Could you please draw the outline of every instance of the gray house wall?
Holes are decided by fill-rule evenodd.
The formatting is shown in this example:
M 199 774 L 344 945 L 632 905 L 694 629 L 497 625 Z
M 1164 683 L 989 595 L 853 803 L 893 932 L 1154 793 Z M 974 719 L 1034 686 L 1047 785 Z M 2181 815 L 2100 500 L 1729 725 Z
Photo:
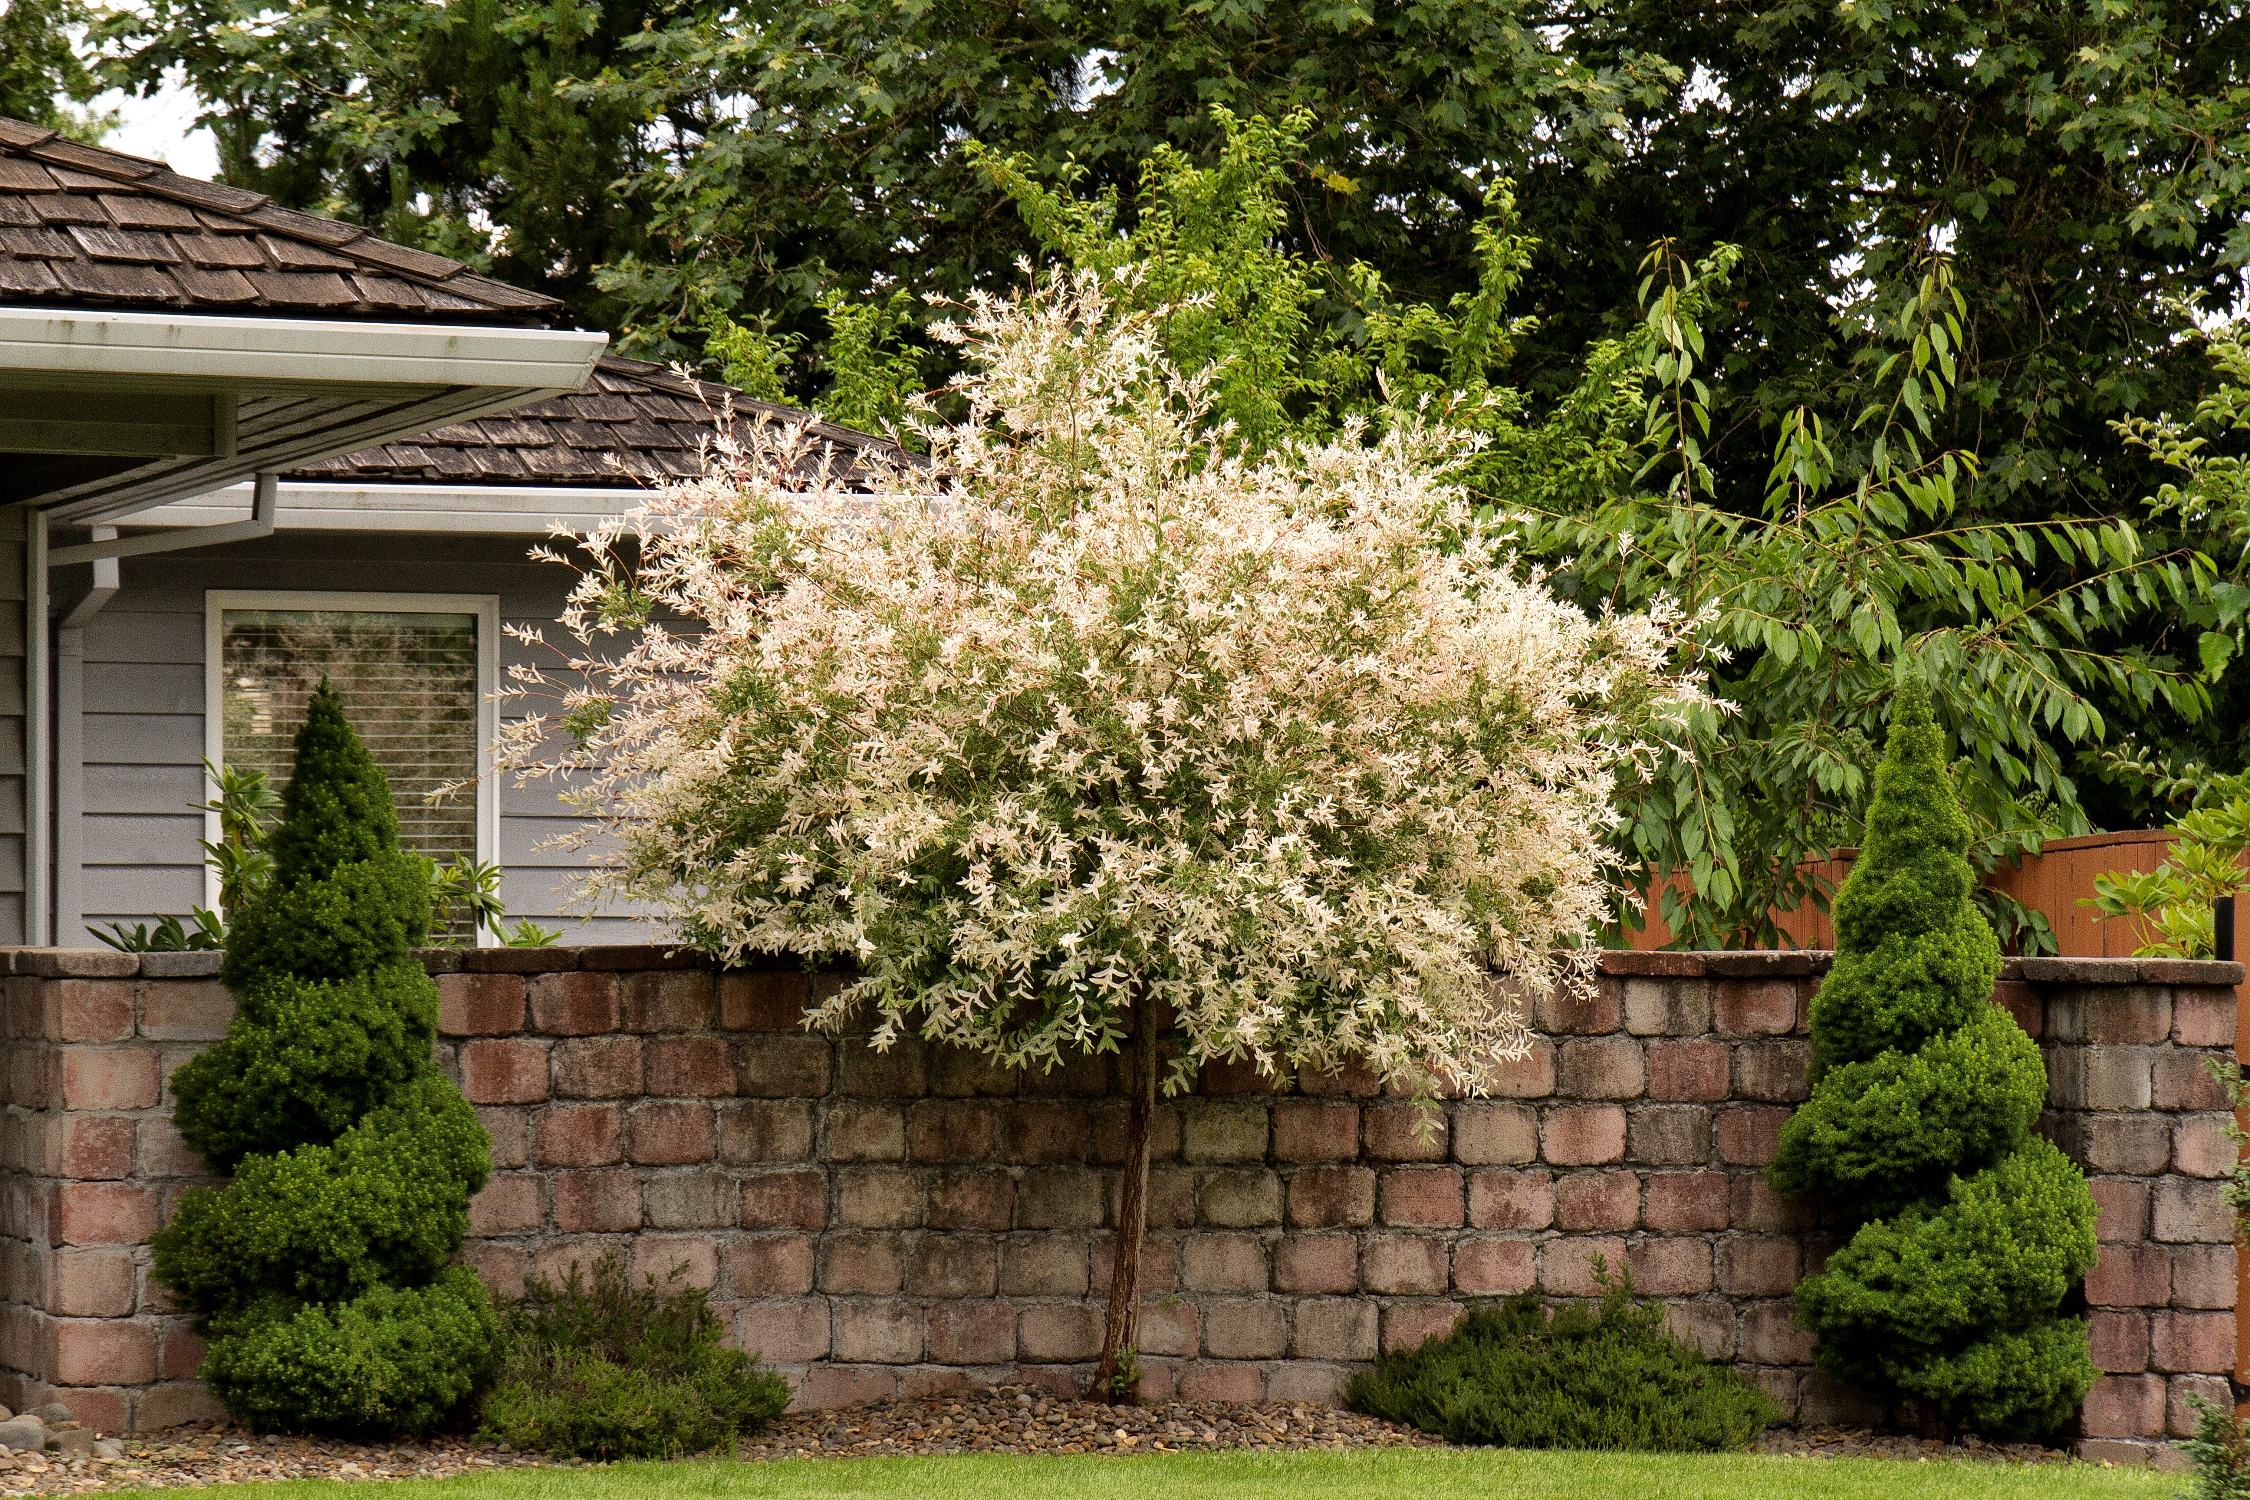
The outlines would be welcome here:
M 533 537 L 285 530 L 262 540 L 122 560 L 121 592 L 86 627 L 85 912 L 89 924 L 181 914 L 205 899 L 201 848 L 201 758 L 205 752 L 205 595 L 208 590 L 298 590 L 487 595 L 498 597 L 502 622 L 552 626 L 573 576 L 564 567 L 527 559 Z M 537 847 L 571 825 L 551 786 L 516 787 L 504 776 L 495 789 L 501 800 L 498 860 L 506 871 L 501 893 L 511 914 L 566 928 L 566 942 L 588 943 L 648 941 L 655 934 L 647 921 L 565 914 L 566 888 L 584 857 Z M 8 770 L 20 785 L 20 719 L 0 721 Z M 531 659 L 525 648 L 503 635 L 500 648 L 502 678 L 511 662 Z M 20 792 L 6 844 L 20 849 Z M 5 868 L 20 892 L 21 856 Z M 59 933 L 64 944 L 87 940 Z
M 27 849 L 26 767 L 27 763 L 26 709 L 27 572 L 25 511 L 20 507 L 0 508 L 0 945 L 27 942 L 26 903 Z

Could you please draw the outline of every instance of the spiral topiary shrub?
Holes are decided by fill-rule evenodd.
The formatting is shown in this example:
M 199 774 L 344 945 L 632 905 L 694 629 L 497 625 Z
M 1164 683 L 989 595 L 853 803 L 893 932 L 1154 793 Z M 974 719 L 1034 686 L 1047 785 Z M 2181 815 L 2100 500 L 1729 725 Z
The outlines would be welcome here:
M 239 1006 L 225 1039 L 174 1072 L 175 1121 L 188 1144 L 234 1177 L 225 1189 L 193 1188 L 153 1242 L 156 1276 L 195 1310 L 211 1344 L 201 1374 L 235 1417 L 254 1426 L 359 1433 L 425 1431 L 448 1418 L 472 1392 L 492 1356 L 498 1322 L 475 1272 L 450 1262 L 466 1237 L 468 1201 L 489 1176 L 489 1141 L 472 1108 L 432 1061 L 439 997 L 412 950 L 426 937 L 431 915 L 430 862 L 401 848 L 388 784 L 323 684 L 296 739 L 296 763 L 268 849 L 276 863 L 269 885 L 230 928 L 222 973 Z
M 1858 1224 L 1851 1241 L 1795 1289 L 1799 1323 L 1819 1335 L 1818 1362 L 1875 1394 L 1914 1404 L 1939 1420 L 2001 1437 L 2041 1437 L 2071 1418 L 2094 1379 L 2084 1322 L 2058 1311 L 2066 1293 L 2095 1263 L 2095 1204 L 2077 1167 L 2032 1130 L 2046 1093 L 2046 1071 L 2035 1043 L 1989 998 L 2001 964 L 1997 940 L 1971 901 L 1976 879 L 1964 853 L 1971 833 L 1953 790 L 1942 737 L 1923 689 L 1911 685 L 1899 693 L 1860 853 L 1835 902 L 1836 958 L 1812 1006 L 1812 1097 L 1784 1126 L 1769 1180 L 1781 1191 L 1813 1199 L 1833 1218 Z

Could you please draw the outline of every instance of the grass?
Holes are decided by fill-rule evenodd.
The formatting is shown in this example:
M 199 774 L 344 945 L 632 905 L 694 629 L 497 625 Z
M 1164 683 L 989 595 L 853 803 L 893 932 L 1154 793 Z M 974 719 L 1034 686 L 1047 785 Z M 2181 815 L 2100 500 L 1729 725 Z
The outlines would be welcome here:
M 2019 1468 L 1980 1464 L 1726 1456 L 1681 1456 L 1572 1452 L 1395 1450 L 1339 1454 L 1153 1455 L 1127 1458 L 975 1456 L 788 1461 L 763 1464 L 641 1463 L 586 1469 L 519 1469 L 452 1479 L 385 1483 L 380 1500 L 876 1500 L 1394 1500 L 1910 1500 L 2170 1500 L 2182 1492 L 2182 1476 L 2086 1466 Z M 334 1500 L 351 1487 L 339 1482 L 299 1481 L 257 1486 L 255 1500 Z

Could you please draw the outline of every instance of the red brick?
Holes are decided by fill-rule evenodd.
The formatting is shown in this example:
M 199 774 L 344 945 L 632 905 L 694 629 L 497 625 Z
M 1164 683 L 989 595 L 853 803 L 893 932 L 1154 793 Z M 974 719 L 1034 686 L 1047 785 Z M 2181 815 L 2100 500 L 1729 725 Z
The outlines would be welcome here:
M 990 1102 L 967 1100 L 931 1100 L 915 1104 L 909 1132 L 908 1149 L 912 1160 L 923 1163 L 981 1161 L 991 1158 L 997 1142 L 997 1107 Z
M 1068 1234 L 1044 1234 L 1032 1236 L 1016 1236 L 1005 1243 L 998 1282 L 1003 1296 L 1085 1296 L 1090 1286 L 1087 1243 L 1083 1236 Z
M 147 981 L 142 987 L 138 1033 L 143 1039 L 173 1041 L 215 1041 L 226 1033 L 236 1008 L 232 996 L 221 982 L 209 981 Z
M 1548 1097 L 1556 1093 L 1556 1059 L 1554 1043 L 1543 1038 L 1533 1041 L 1530 1053 L 1523 1059 L 1496 1065 L 1487 1081 L 1487 1094 L 1497 1098 L 1527 1099 Z
M 62 1056 L 62 1103 L 65 1110 L 133 1110 L 153 1107 L 159 1102 L 161 1081 L 160 1055 L 153 1049 L 142 1047 L 97 1048 L 73 1047 L 64 1049 Z
M 157 1386 L 144 1391 L 137 1402 L 137 1421 L 140 1432 L 156 1432 L 185 1424 L 206 1425 L 227 1419 L 224 1408 L 201 1382 L 183 1382 Z
M 49 982 L 48 998 L 57 1019 L 53 1039 L 68 1043 L 119 1042 L 131 1037 L 134 1031 L 133 982 L 129 980 L 68 979 Z
M 605 973 L 567 972 L 539 974 L 529 979 L 529 1006 L 534 1026 L 539 1032 L 560 1036 L 583 1036 L 614 1032 L 621 1026 L 621 1007 L 617 976 Z
M 2184 1375 L 2171 1378 L 2168 1382 L 2166 1409 L 2166 1432 L 2172 1438 L 2189 1438 L 2195 1434 L 2199 1416 L 2198 1401 L 2225 1409 L 2235 1404 L 2230 1378 Z
M 2153 1316 L 2150 1335 L 2151 1366 L 2161 1372 L 2195 1374 L 2225 1374 L 2230 1370 L 2235 1354 L 2235 1316 L 2228 1312 L 2190 1312 L 2163 1310 Z
M 636 972 L 623 977 L 621 1005 L 624 1028 L 634 1032 L 689 1032 L 710 1029 L 716 1012 L 716 977 L 707 971 Z
M 1602 1035 L 1620 1030 L 1623 1025 L 1623 988 L 1620 979 L 1604 976 L 1589 984 L 1560 983 L 1541 997 L 1536 1010 L 1536 1025 L 1541 1032 L 1564 1035 Z
M 207 1343 L 184 1319 L 177 1323 L 169 1323 L 159 1331 L 158 1376 L 159 1380 L 183 1380 L 196 1378 L 208 1348 Z
M 643 1221 L 639 1177 L 629 1169 L 558 1172 L 552 1180 L 555 1228 L 564 1233 L 625 1232 L 639 1229 Z
M 941 1178 L 931 1183 L 928 1201 L 928 1226 L 933 1229 L 972 1229 L 1002 1232 L 1011 1226 L 1015 1190 L 1012 1179 L 1003 1172 L 972 1172 Z
M 1456 1161 L 1472 1165 L 1516 1164 L 1535 1160 L 1538 1149 L 1537 1118 L 1532 1106 L 1474 1101 L 1457 1107 L 1453 1121 L 1453 1154 Z
M 2172 1039 L 2185 1047 L 2233 1047 L 2237 1040 L 2237 1000 L 2235 991 L 2229 988 L 2182 987 L 2174 991 Z
M 67 1386 L 138 1385 L 154 1380 L 156 1372 L 156 1341 L 153 1327 L 134 1319 L 57 1320 L 47 1324 L 47 1370 L 54 1383 Z
M 823 1036 L 766 1034 L 746 1039 L 739 1060 L 739 1092 L 746 1097 L 795 1098 L 819 1097 L 828 1093 L 833 1062 L 831 1043 Z
M 1181 1401 L 1257 1402 L 1264 1399 L 1263 1381 L 1260 1369 L 1256 1364 L 1229 1362 L 1197 1362 L 1181 1370 L 1177 1391 Z
M 1438 1295 L 1448 1290 L 1450 1276 L 1446 1243 L 1438 1238 L 1406 1235 L 1369 1235 L 1363 1247 L 1362 1284 L 1370 1292 L 1404 1295 Z
M 1382 1339 L 1384 1351 L 1390 1353 L 1415 1349 L 1430 1339 L 1448 1336 L 1464 1315 L 1461 1305 L 1447 1302 L 1393 1304 L 1384 1308 L 1382 1319 Z
M 550 1093 L 548 1050 L 541 1044 L 521 1040 L 472 1041 L 462 1045 L 459 1053 L 464 1091 L 474 1104 L 534 1103 L 547 1099 Z
M 1293 1293 L 1350 1293 L 1358 1288 L 1358 1249 L 1355 1237 L 1346 1234 L 1286 1235 L 1275 1248 L 1274 1285 L 1278 1291 Z
M 137 1245 L 145 1241 L 160 1224 L 161 1202 L 155 1189 L 130 1183 L 86 1182 L 62 1184 L 54 1190 L 53 1231 L 58 1243 L 74 1245 L 109 1244 Z
M 896 1104 L 840 1102 L 831 1107 L 827 1116 L 827 1159 L 837 1161 L 899 1161 L 905 1156 L 906 1134 L 903 1110 Z
M 1333 1073 L 1300 1072 L 1299 1085 L 1302 1094 L 1318 1097 L 1371 1098 L 1382 1092 L 1382 1079 L 1358 1059 L 1351 1059 Z
M 708 1237 L 684 1235 L 639 1235 L 633 1241 L 628 1263 L 629 1274 L 636 1285 L 647 1285 L 652 1279 L 657 1286 L 674 1290 L 714 1288 L 718 1279 L 718 1248 Z
M 1719 1230 L 1729 1226 L 1731 1186 L 1726 1174 L 1710 1171 L 1654 1173 L 1647 1178 L 1644 1217 L 1647 1228 L 1663 1231 Z
M 1712 1252 L 1708 1242 L 1698 1237 L 1657 1236 L 1646 1239 L 1631 1248 L 1628 1259 L 1637 1293 L 1658 1297 L 1699 1295 L 1713 1288 Z
M 1730 1196 L 1730 1219 L 1733 1228 L 1766 1232 L 1800 1231 L 1811 1227 L 1814 1221 L 1812 1206 L 1803 1200 L 1787 1197 L 1774 1191 L 1760 1172 L 1735 1175 Z
M 1546 1170 L 1477 1172 L 1470 1176 L 1468 1223 L 1479 1228 L 1544 1229 L 1554 1221 L 1555 1191 L 1552 1175 Z
M 995 1242 L 976 1237 L 950 1234 L 925 1234 L 918 1239 L 906 1266 L 905 1287 L 910 1295 L 949 1298 L 988 1298 L 994 1296 L 997 1284 L 997 1250 Z
M 2088 1317 L 2088 1337 L 2091 1356 L 2096 1369 L 2106 1373 L 2137 1373 L 2147 1370 L 2149 1363 L 2149 1335 L 2147 1314 L 2133 1310 L 2094 1309 Z
M 523 1029 L 526 1012 L 526 985 L 523 976 L 503 974 L 451 974 L 436 976 L 440 999 L 440 1035 L 460 1037 L 509 1036 Z
M 1794 1239 L 1734 1234 L 1720 1242 L 1717 1260 L 1717 1288 L 1729 1296 L 1781 1296 L 1790 1293 L 1802 1269 L 1800 1247 Z
M 1471 1239 L 1458 1242 L 1453 1253 L 1454 1289 L 1461 1294 L 1475 1296 L 1506 1296 L 1529 1290 L 1536 1282 L 1534 1247 L 1530 1241 L 1509 1239 Z
M 621 1099 L 643 1093 L 643 1045 L 637 1037 L 604 1037 L 563 1040 L 553 1046 L 553 1095 L 562 1098 Z
M 1043 1304 L 1024 1309 L 1019 1322 L 1019 1358 L 1041 1363 L 1076 1362 L 1092 1359 L 1099 1351 L 1102 1331 L 1102 1310 L 1090 1304 Z
M 1632 1037 L 1612 1036 L 1574 1039 L 1563 1043 L 1559 1049 L 1556 1087 L 1559 1094 L 1570 1097 L 1594 1099 L 1627 1099 L 1640 1097 L 1646 1090 L 1645 1056 L 1642 1042 Z
M 1795 1029 L 1799 1007 L 1798 986 L 1793 980 L 1720 980 L 1715 985 L 1716 1028 L 1723 1036 L 1784 1035 Z
M 202 1157 L 187 1146 L 171 1119 L 165 1115 L 143 1116 L 139 1122 L 137 1146 L 137 1168 L 143 1178 L 163 1178 L 202 1175 L 207 1169 Z
M 797 1405 L 805 1410 L 827 1410 L 861 1406 L 872 1402 L 892 1400 L 898 1393 L 899 1373 L 889 1366 L 823 1364 L 808 1370 L 799 1386 Z
M 2173 1126 L 2172 1171 L 2192 1176 L 2211 1178 L 2225 1176 L 2234 1170 L 2239 1158 L 2238 1144 L 2227 1135 L 2225 1116 L 2213 1115 L 2177 1120 Z
M 104 1248 L 56 1251 L 49 1262 L 45 1310 L 59 1317 L 119 1318 L 135 1311 L 135 1268 L 129 1248 Z
M 2158 1051 L 2151 1068 L 2151 1103 L 2156 1109 L 2179 1111 L 2224 1111 L 2228 1106 L 2228 1095 L 2206 1066 L 2204 1054 L 2183 1050 Z
M 2045 1003 L 2036 986 L 2025 982 L 2004 980 L 1995 984 L 1992 1002 L 2007 1011 L 2021 1029 L 2034 1038 L 2040 1037 L 2044 1029 Z
M 1008 1115 L 1003 1135 L 1004 1160 L 1029 1165 L 1082 1162 L 1086 1157 L 1087 1113 L 1084 1104 L 1059 1102 L 1026 1102 L 1016 1104 Z
M 2106 1243 L 2097 1245 L 2097 1263 L 2084 1282 L 2084 1294 L 2090 1306 L 2159 1307 L 2168 1304 L 2171 1294 L 2171 1257 L 2164 1247 L 2158 1245 Z
M 2096 1232 L 2098 1240 L 2131 1242 L 2146 1240 L 2149 1223 L 2149 1188 L 2144 1180 L 2114 1177 L 2094 1177 L 2087 1184 L 2098 1210 Z
M 998 1364 L 1012 1361 L 1016 1352 L 1015 1310 L 1005 1303 L 975 1302 L 966 1304 L 933 1304 L 926 1313 L 926 1354 L 930 1360 L 946 1364 L 963 1365 Z
M 1735 1165 L 1764 1166 L 1772 1161 L 1778 1150 L 1778 1132 L 1791 1111 L 1785 1107 L 1744 1106 L 1716 1111 L 1716 1131 L 1721 1159 Z
M 669 1037 L 652 1040 L 648 1045 L 648 1092 L 655 1097 L 712 1097 L 732 1095 L 735 1091 L 736 1073 L 729 1042 L 711 1037 Z
M 787 1031 L 798 1028 L 810 1003 L 808 976 L 801 972 L 730 973 L 719 976 L 718 989 L 722 1028 L 732 1031 Z
M 1548 1112 L 1542 1130 L 1543 1157 L 1551 1164 L 1559 1166 L 1593 1165 L 1618 1161 L 1624 1157 L 1626 1134 L 1625 1110 L 1612 1104 L 1557 1108 Z
M 1601 1173 L 1577 1173 L 1564 1175 L 1555 1186 L 1555 1224 L 1560 1230 L 1571 1231 L 1632 1229 L 1639 1223 L 1640 1183 L 1636 1173 L 1624 1171 Z
M 1370 1105 L 1362 1113 L 1365 1155 L 1374 1161 L 1433 1162 L 1445 1160 L 1449 1152 L 1449 1121 L 1444 1115 L 1414 1103 Z
M 796 1363 L 828 1357 L 831 1349 L 829 1304 L 821 1298 L 754 1303 L 741 1309 L 738 1324 L 739 1346 L 771 1363 Z
M 825 1175 L 813 1170 L 760 1172 L 746 1176 L 742 1182 L 742 1224 L 745 1229 L 822 1229 L 827 1226 L 828 1195 Z
M 1743 1312 L 1740 1356 L 1747 1362 L 1772 1365 L 1803 1365 L 1813 1361 L 1816 1342 L 1814 1335 L 1795 1324 L 1793 1303 L 1786 1301 L 1773 1301 L 1750 1305 Z
M 1201 1325 L 1196 1306 L 1176 1299 L 1152 1300 L 1144 1298 L 1139 1315 L 1136 1341 L 1142 1354 L 1184 1358 L 1193 1358 L 1202 1348 Z
M 674 1102 L 646 1102 L 630 1107 L 627 1117 L 630 1160 L 642 1165 L 679 1165 L 715 1160 L 717 1147 L 716 1125 L 711 1107 L 698 1103 Z
M 1628 1268 L 1626 1243 L 1621 1237 L 1569 1236 L 1548 1240 L 1539 1247 L 1539 1282 L 1548 1294 L 1564 1296 L 1595 1296 L 1602 1291 L 1596 1273 L 1604 1265 L 1610 1278 L 1621 1278 Z
M 2096 1380 L 2081 1409 L 2081 1432 L 2087 1438 L 2160 1437 L 2164 1429 L 2165 1381 L 2158 1375 L 2109 1375 Z
M 1286 1090 L 1294 1078 L 1287 1063 L 1279 1064 L 1280 1073 L 1272 1074 L 1261 1071 L 1253 1059 L 1217 1057 L 1203 1064 L 1198 1082 L 1198 1091 L 1208 1097 L 1271 1093 Z
M 904 1228 L 920 1224 L 923 1215 L 921 1174 L 885 1167 L 840 1168 L 835 1174 L 836 1222 L 839 1226 L 869 1228 Z
M 2231 1309 L 2237 1306 L 2237 1251 L 2232 1245 L 2178 1246 L 2172 1249 L 2171 1300 L 2173 1306 L 2196 1309 Z
M 1219 1292 L 1266 1291 L 1269 1285 L 1270 1273 L 1266 1249 L 1259 1235 L 1251 1233 L 1203 1233 L 1189 1236 L 1182 1245 L 1182 1280 L 1190 1290 Z
M 120 1179 L 131 1176 L 134 1169 L 136 1126 L 133 1118 L 117 1116 L 65 1116 L 58 1121 L 60 1140 L 56 1171 L 59 1176 L 83 1180 Z
M 813 1240 L 801 1234 L 760 1235 L 735 1241 L 724 1251 L 725 1280 L 736 1296 L 749 1300 L 777 1296 L 801 1295 L 812 1290 L 815 1262 Z
M 541 1111 L 535 1127 L 535 1156 L 541 1165 L 570 1167 L 608 1165 L 622 1160 L 622 1117 L 619 1108 L 613 1104 L 557 1105 Z
M 1372 1170 L 1358 1166 L 1305 1167 L 1293 1174 L 1288 1185 L 1287 1222 L 1294 1227 L 1319 1228 L 1364 1225 L 1372 1220 L 1375 1203 L 1376 1176 Z
M 1150 1297 L 1168 1295 L 1180 1290 L 1179 1243 L 1173 1240 L 1144 1238 L 1139 1269 L 1139 1289 L 1145 1302 Z M 1092 1237 L 1090 1286 L 1097 1296 L 1106 1296 L 1113 1277 L 1115 1234 L 1103 1233 Z
M 1327 1100 L 1289 1100 L 1275 1104 L 1272 1117 L 1274 1156 L 1283 1163 L 1355 1160 L 1359 1150 L 1359 1109 L 1351 1103 Z
M 907 1255 L 902 1237 L 888 1232 L 830 1235 L 820 1245 L 817 1287 L 830 1294 L 894 1296 L 903 1288 Z M 838 1358 L 873 1358 L 864 1354 L 847 1354 L 840 1350 Z
M 1381 1213 L 1384 1224 L 1401 1227 L 1460 1227 L 1463 1222 L 1463 1187 L 1460 1172 L 1454 1168 L 1430 1167 L 1384 1171 L 1380 1184 Z
M 1708 1102 L 1726 1099 L 1729 1089 L 1729 1049 L 1725 1043 L 1713 1041 L 1657 1041 L 1650 1042 L 1647 1055 L 1648 1096 L 1655 1101 Z
M 495 1297 L 505 1301 L 518 1301 L 524 1294 L 529 1273 L 529 1257 L 523 1249 L 501 1243 L 471 1238 L 460 1253 L 464 1262 L 472 1267 Z
M 720 1160 L 741 1164 L 806 1160 L 810 1154 L 813 1133 L 812 1108 L 807 1101 L 758 1099 L 719 1107 Z
M 538 1230 L 544 1224 L 544 1185 L 541 1178 L 528 1174 L 502 1174 L 494 1176 L 469 1204 L 469 1233 L 479 1236 L 519 1234 Z

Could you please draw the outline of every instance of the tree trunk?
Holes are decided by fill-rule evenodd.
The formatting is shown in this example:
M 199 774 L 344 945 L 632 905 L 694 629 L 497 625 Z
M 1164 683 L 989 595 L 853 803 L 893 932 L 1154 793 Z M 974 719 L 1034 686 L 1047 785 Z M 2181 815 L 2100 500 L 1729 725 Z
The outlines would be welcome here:
M 1100 1359 L 1087 1393 L 1089 1399 L 1122 1403 L 1136 1399 L 1134 1391 L 1114 1392 L 1113 1383 L 1137 1346 L 1140 1263 L 1146 1223 L 1146 1196 L 1158 1066 L 1157 1045 L 1159 1028 L 1149 1000 L 1137 996 L 1128 1048 L 1129 1106 L 1122 1187 L 1110 1289 Z

